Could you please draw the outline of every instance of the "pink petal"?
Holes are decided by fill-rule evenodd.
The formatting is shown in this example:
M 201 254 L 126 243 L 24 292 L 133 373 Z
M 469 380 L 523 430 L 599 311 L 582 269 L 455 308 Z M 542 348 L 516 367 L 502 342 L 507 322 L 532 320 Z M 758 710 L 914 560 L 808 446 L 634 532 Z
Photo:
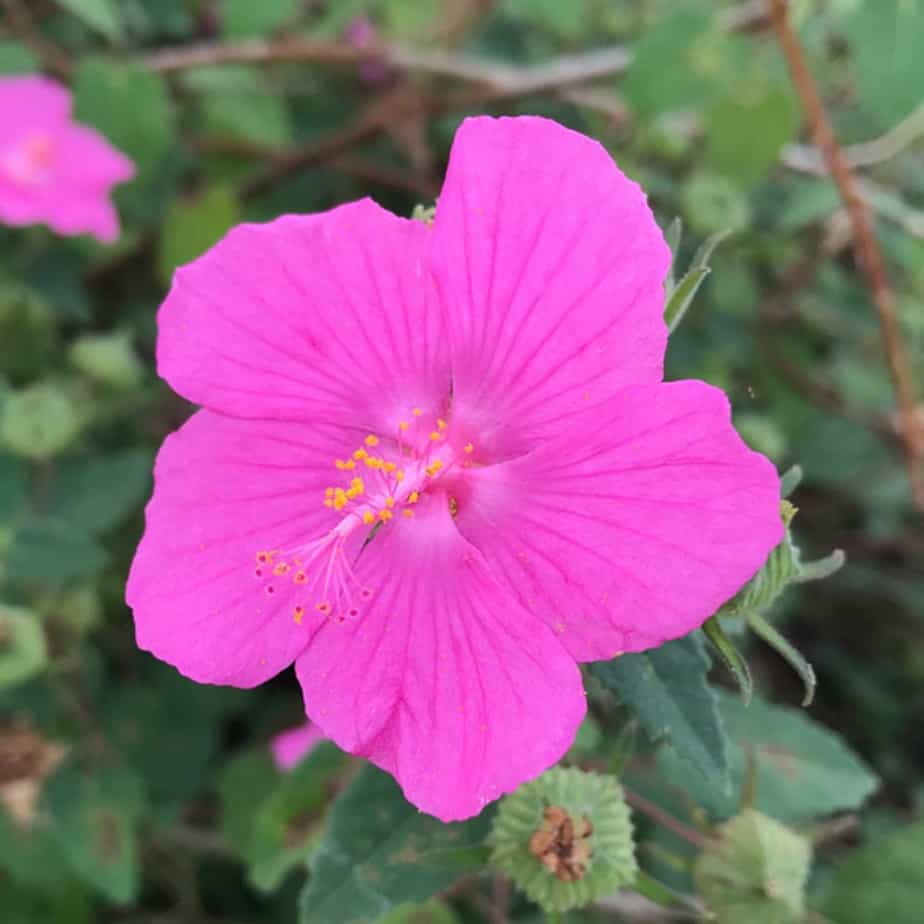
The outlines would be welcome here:
M 67 123 L 71 113 L 71 92 L 51 79 L 38 75 L 0 77 L 0 148 L 30 132 L 53 130 Z
M 260 551 L 292 548 L 326 533 L 341 517 L 322 505 L 325 486 L 334 481 L 333 458 L 345 454 L 352 444 L 332 428 L 268 421 L 242 421 L 202 410 L 166 440 L 156 462 L 154 495 L 146 510 L 146 529 L 130 572 L 126 598 L 134 613 L 138 645 L 197 681 L 251 687 L 268 679 L 293 662 L 310 640 L 315 621 L 296 621 L 294 608 L 301 600 L 291 572 L 277 578 L 270 566 L 257 564 Z
M 666 340 L 662 285 L 671 257 L 640 188 L 624 176 L 600 144 L 542 117 L 467 119 L 457 132 L 434 224 L 433 269 L 452 346 L 454 418 L 465 421 L 482 447 L 492 446 L 494 458 L 511 455 L 568 426 L 569 416 L 609 398 L 622 385 L 660 381 Z
M 278 769 L 284 772 L 289 772 L 305 757 L 324 736 L 320 728 L 307 721 L 302 725 L 286 730 L 273 737 L 270 746 L 274 761 Z
M 307 420 L 333 420 L 375 432 L 396 433 L 398 423 L 416 406 L 440 412 L 449 392 L 449 371 L 436 311 L 428 311 L 424 251 L 429 231 L 421 222 L 398 219 L 368 199 L 313 216 L 286 216 L 268 224 L 238 226 L 205 255 L 177 272 L 170 295 L 159 313 L 158 365 L 160 374 L 179 392 L 196 403 L 239 416 Z
M 483 553 L 498 581 L 556 632 L 577 660 L 608 659 L 621 652 L 642 650 L 688 633 L 702 624 L 758 570 L 783 534 L 777 473 L 766 458 L 747 449 L 730 424 L 727 398 L 716 388 L 695 381 L 629 387 L 600 407 L 572 418 L 570 430 L 529 455 L 499 465 L 468 471 L 468 482 L 457 486 L 459 529 Z
M 421 499 L 412 520 L 397 519 L 380 531 L 360 557 L 361 580 L 376 591 L 357 620 L 326 623 L 296 664 L 309 715 L 341 748 L 368 758 L 397 778 L 410 802 L 445 821 L 473 816 L 487 803 L 551 766 L 568 749 L 586 708 L 579 669 L 552 634 L 491 579 L 483 557 L 457 534 L 444 495 L 430 494 Z

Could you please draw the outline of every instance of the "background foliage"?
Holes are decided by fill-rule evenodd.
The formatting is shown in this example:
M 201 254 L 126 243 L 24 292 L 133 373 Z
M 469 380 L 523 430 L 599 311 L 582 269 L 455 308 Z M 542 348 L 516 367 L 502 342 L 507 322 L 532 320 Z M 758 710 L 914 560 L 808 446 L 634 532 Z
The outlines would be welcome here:
M 115 246 L 55 238 L 43 228 L 0 229 L 0 915 L 3 922 L 226 922 L 444 924 L 541 921 L 541 913 L 485 867 L 493 811 L 449 829 L 408 807 L 391 781 L 323 744 L 288 777 L 275 770 L 266 747 L 272 733 L 301 721 L 301 699 L 290 673 L 250 693 L 193 685 L 137 650 L 121 592 L 142 521 L 153 456 L 161 439 L 190 413 L 154 373 L 155 311 L 177 266 L 197 256 L 239 220 L 318 210 L 367 194 L 401 214 L 434 201 L 455 125 L 468 112 L 544 113 L 600 139 L 648 192 L 662 226 L 681 216 L 680 268 L 714 232 L 734 230 L 710 258 L 712 272 L 670 343 L 668 377 L 700 377 L 729 391 L 741 433 L 780 466 L 802 465 L 792 532 L 806 559 L 845 549 L 850 564 L 824 583 L 794 584 L 763 614 L 813 661 L 820 682 L 814 707 L 801 711 L 799 678 L 735 616 L 723 625 L 751 664 L 757 692 L 750 708 L 718 687 L 735 685 L 699 635 L 588 671 L 592 710 L 568 761 L 621 775 L 634 811 L 641 891 L 661 919 L 701 914 L 704 902 L 725 922 L 759 920 L 733 904 L 715 842 L 761 848 L 741 881 L 768 921 L 918 922 L 924 897 L 924 820 L 917 816 L 924 772 L 924 529 L 910 502 L 874 310 L 849 251 L 849 231 L 836 194 L 802 135 L 800 109 L 760 3 L 646 0 L 10 0 L 0 4 L 0 73 L 50 71 L 73 86 L 77 113 L 135 159 L 139 175 L 116 194 L 125 232 Z M 923 0 L 799 0 L 792 11 L 838 130 L 862 172 L 864 194 L 873 206 L 919 387 L 924 378 L 924 38 Z M 794 830 L 815 844 L 807 901 L 767 889 L 772 875 L 803 876 L 770 867 Z M 278 43 L 261 61 L 197 62 L 163 52 L 209 41 L 224 47 L 257 39 Z M 568 921 L 628 921 L 652 909 L 630 892 L 568 916 Z

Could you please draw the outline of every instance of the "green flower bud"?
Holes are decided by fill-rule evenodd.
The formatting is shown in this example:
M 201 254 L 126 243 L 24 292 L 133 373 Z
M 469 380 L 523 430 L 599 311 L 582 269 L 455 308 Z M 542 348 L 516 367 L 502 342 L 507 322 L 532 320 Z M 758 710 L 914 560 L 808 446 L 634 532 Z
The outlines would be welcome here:
M 545 911 L 561 911 L 583 906 L 634 881 L 637 872 L 630 816 L 620 787 L 614 778 L 585 772 L 575 768 L 554 768 L 505 798 L 500 805 L 492 832 L 492 862 Z
M 81 337 L 72 344 L 69 355 L 71 363 L 79 370 L 94 380 L 116 389 L 129 389 L 138 385 L 142 380 L 144 373 L 143 365 L 133 349 L 130 335 L 122 331 L 105 334 L 89 334 Z
M 80 430 L 81 422 L 78 409 L 68 394 L 56 385 L 46 382 L 8 392 L 0 410 L 0 442 L 14 453 L 35 459 L 47 458 L 60 452 L 72 442 Z
M 805 908 L 805 887 L 811 865 L 811 846 L 807 841 L 776 821 L 753 810 L 747 810 L 720 827 L 718 839 L 710 844 L 696 859 L 693 872 L 697 891 L 719 924 L 795 924 L 803 919 Z
M 0 605 L 0 689 L 13 686 L 25 681 L 43 668 L 47 660 L 47 649 L 44 633 L 38 616 L 30 610 L 18 607 Z
M 72 588 L 62 592 L 51 592 L 42 595 L 35 604 L 38 612 L 43 619 L 47 619 L 66 627 L 77 634 L 85 634 L 98 626 L 102 618 L 102 602 L 98 591 L 92 584 Z

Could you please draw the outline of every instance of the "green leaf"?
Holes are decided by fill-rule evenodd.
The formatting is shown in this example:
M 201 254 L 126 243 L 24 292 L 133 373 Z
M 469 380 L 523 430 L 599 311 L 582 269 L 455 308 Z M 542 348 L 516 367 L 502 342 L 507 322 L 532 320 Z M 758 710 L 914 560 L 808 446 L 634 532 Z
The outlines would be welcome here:
M 140 882 L 137 829 L 143 809 L 143 787 L 134 775 L 114 769 L 95 769 L 91 775 L 85 775 L 72 766 L 67 766 L 50 778 L 44 794 L 44 803 L 54 820 L 54 835 L 73 871 L 113 902 L 124 903 L 131 901 L 137 893 Z
M 330 742 L 322 741 L 289 773 L 282 777 L 278 785 L 263 802 L 255 813 L 251 840 L 247 852 L 250 879 L 257 888 L 267 892 L 276 889 L 292 869 L 302 866 L 315 850 L 320 833 L 322 820 L 332 783 L 344 769 L 346 755 Z
M 852 12 L 843 20 L 843 30 L 851 47 L 850 62 L 855 75 L 860 101 L 865 111 L 886 127 L 910 114 L 921 102 L 921 87 L 924 83 L 924 31 L 919 27 L 924 15 L 924 0 L 866 0 L 866 2 L 852 4 Z
M 0 453 L 0 530 L 10 523 L 28 503 L 29 495 L 29 482 L 27 465 L 21 460 L 11 455 Z
M 218 747 L 218 728 L 208 688 L 192 684 L 173 669 L 157 663 L 142 673 L 136 683 L 123 690 L 106 705 L 104 718 L 107 738 L 129 765 L 145 782 L 153 801 L 180 803 L 200 793 L 208 785 L 208 772 Z
M 508 0 L 504 10 L 511 17 L 547 30 L 567 41 L 578 39 L 590 28 L 590 12 L 588 0 L 572 0 L 566 3 L 559 0 Z
M 117 191 L 117 198 L 124 201 L 135 210 L 142 211 L 146 204 L 145 197 L 157 194 L 162 200 L 162 191 L 158 188 L 168 152 L 174 148 L 174 116 L 167 86 L 164 78 L 135 63 L 117 62 L 97 57 L 86 57 L 78 66 L 74 81 L 74 105 L 76 118 L 95 127 L 116 147 L 133 159 L 138 174 L 127 186 Z
M 247 856 L 253 836 L 254 820 L 259 807 L 279 782 L 280 774 L 274 765 L 267 747 L 263 746 L 255 750 L 246 751 L 237 755 L 223 768 L 218 779 L 217 789 L 221 804 L 221 829 L 224 836 L 240 855 Z
M 866 764 L 849 750 L 839 735 L 809 719 L 803 711 L 774 706 L 756 698 L 747 707 L 729 693 L 719 692 L 720 709 L 730 742 L 731 791 L 724 794 L 685 772 L 685 768 L 668 749 L 662 749 L 657 756 L 658 771 L 685 790 L 715 818 L 727 818 L 736 813 L 740 803 L 750 754 L 753 759 L 756 795 L 754 807 L 771 816 L 786 822 L 795 822 L 860 807 L 878 786 L 877 778 Z
M 823 911 L 839 924 L 870 924 L 877 921 L 886 924 L 919 924 L 924 903 L 924 877 L 920 874 L 924 866 L 924 822 L 919 822 L 886 837 L 879 838 L 851 853 L 843 864 L 837 868 L 831 880 Z
M 472 820 L 448 825 L 422 813 L 405 800 L 393 778 L 367 765 L 333 807 L 326 836 L 319 846 L 311 866 L 312 876 L 300 900 L 300 924 L 373 924 L 398 905 L 407 902 L 421 902 L 452 884 L 457 878 L 480 868 L 486 856 L 485 845 L 494 811 L 489 808 Z
M 715 249 L 731 232 L 727 230 L 711 235 L 699 248 L 687 272 L 676 286 L 672 284 L 667 296 L 664 317 L 670 332 L 675 330 L 683 318 L 702 284 L 711 271 L 708 263 Z
M 224 29 L 226 34 L 233 37 L 245 37 L 265 34 L 281 26 L 296 15 L 301 5 L 299 0 L 232 0 L 226 0 L 223 11 Z
M 60 581 L 89 575 L 98 571 L 107 563 L 108 557 L 105 551 L 88 532 L 66 521 L 56 519 L 32 517 L 25 521 L 15 530 L 5 558 L 5 571 L 8 578 L 14 580 L 41 580 Z
M 715 104 L 706 114 L 704 133 L 706 140 L 705 158 L 715 172 L 745 185 L 751 185 L 764 177 L 770 167 L 774 165 L 784 145 L 794 139 L 798 126 L 798 110 L 790 93 L 780 87 L 767 84 L 760 92 L 748 94 L 735 93 Z
M 39 65 L 33 53 L 23 43 L 12 41 L 0 41 L 0 74 L 31 74 L 39 70 Z
M 49 818 L 37 815 L 30 826 L 25 827 L 15 821 L 0 801 L 0 869 L 13 881 L 45 891 L 53 888 L 70 874 L 61 850 L 49 827 Z
M 652 738 L 665 738 L 680 757 L 694 767 L 718 789 L 727 788 L 728 772 L 727 743 L 717 706 L 716 694 L 709 686 L 706 679 L 710 664 L 701 636 L 691 635 L 639 654 L 626 654 L 612 661 L 593 663 L 589 671 L 633 709 Z
M 269 146 L 285 146 L 291 139 L 292 134 L 288 108 L 284 100 L 272 94 L 269 89 L 232 94 L 226 93 L 211 93 L 201 100 L 203 125 L 205 132 L 222 137 L 242 139 Z
M 47 494 L 46 509 L 55 516 L 94 534 L 104 532 L 116 526 L 138 507 L 149 491 L 151 482 L 152 456 L 146 448 L 119 452 L 105 457 L 77 457 L 60 460 Z
M 23 682 L 42 670 L 47 661 L 47 649 L 44 632 L 37 614 L 30 610 L 18 607 L 0 605 L 0 689 L 13 686 Z
M 176 268 L 196 258 L 212 246 L 239 220 L 239 210 L 237 200 L 232 191 L 224 187 L 216 186 L 206 191 L 192 201 L 178 201 L 171 206 L 163 226 L 160 259 L 160 273 L 164 282 L 168 285 Z
M 86 25 L 112 41 L 118 40 L 121 35 L 121 27 L 116 7 L 113 0 L 59 0 L 60 5 L 77 17 Z

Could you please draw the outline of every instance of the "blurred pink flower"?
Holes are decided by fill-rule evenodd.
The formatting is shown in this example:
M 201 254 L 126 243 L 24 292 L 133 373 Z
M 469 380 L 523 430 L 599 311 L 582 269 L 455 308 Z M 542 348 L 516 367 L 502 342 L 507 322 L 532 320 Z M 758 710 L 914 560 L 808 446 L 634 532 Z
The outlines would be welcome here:
M 782 535 L 777 472 L 735 435 L 724 394 L 702 382 L 661 383 L 666 338 L 662 284 L 671 256 L 640 189 L 626 178 L 599 144 L 546 119 L 467 119 L 458 131 L 433 225 L 398 218 L 366 199 L 324 213 L 238 227 L 201 259 L 180 270 L 159 316 L 158 371 L 181 394 L 205 407 L 165 441 L 155 466 L 156 487 L 127 587 L 139 644 L 198 681 L 252 687 L 295 662 L 309 718 L 332 740 L 394 774 L 411 802 L 445 820 L 464 818 L 553 764 L 566 751 L 586 710 L 578 663 L 649 648 L 696 628 L 757 571 Z
M 105 242 L 113 242 L 119 234 L 118 215 L 109 200 L 110 188 L 134 176 L 134 164 L 95 131 L 71 120 L 71 93 L 48 78 L 37 76 L 0 77 L 0 222 L 18 226 L 42 222 L 59 234 L 70 235 L 88 233 Z
M 271 739 L 270 747 L 274 762 L 280 771 L 289 772 L 305 757 L 324 736 L 319 727 L 309 722 L 302 724 L 279 733 Z

